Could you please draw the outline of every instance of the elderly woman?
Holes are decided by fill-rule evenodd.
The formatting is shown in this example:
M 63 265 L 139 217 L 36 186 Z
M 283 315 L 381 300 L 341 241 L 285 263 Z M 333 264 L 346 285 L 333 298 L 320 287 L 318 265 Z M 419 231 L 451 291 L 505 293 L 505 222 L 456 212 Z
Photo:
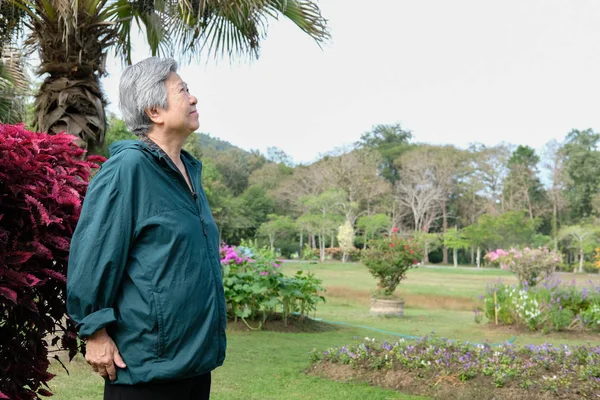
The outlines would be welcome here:
M 86 361 L 105 379 L 104 399 L 185 400 L 209 399 L 211 371 L 222 364 L 225 357 L 226 339 L 225 335 L 226 315 L 219 256 L 218 232 L 201 185 L 202 164 L 182 149 L 184 142 L 199 126 L 196 99 L 176 71 L 176 61 L 152 57 L 129 67 L 123 73 L 120 84 L 120 105 L 124 120 L 140 140 L 118 142 L 110 146 L 110 157 L 89 185 L 79 222 L 72 238 L 67 280 L 67 307 L 69 315 L 77 322 L 80 337 L 85 338 L 87 345 Z

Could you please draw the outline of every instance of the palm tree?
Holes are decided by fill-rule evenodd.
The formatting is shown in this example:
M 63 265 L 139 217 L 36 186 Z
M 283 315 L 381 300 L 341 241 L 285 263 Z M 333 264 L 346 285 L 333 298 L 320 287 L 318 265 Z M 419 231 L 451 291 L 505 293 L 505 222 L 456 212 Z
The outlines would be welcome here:
M 22 122 L 25 117 L 25 96 L 27 96 L 29 91 L 29 80 L 25 72 L 23 55 L 19 50 L 9 46 L 0 48 L 0 123 L 14 124 Z
M 286 17 L 321 45 L 329 36 L 325 20 L 314 0 L 40 0 L 5 0 L 21 13 L 12 26 L 26 29 L 29 34 L 25 43 L 29 51 L 38 50 L 40 60 L 39 75 L 47 74 L 36 97 L 37 129 L 49 133 L 67 132 L 79 137 L 80 146 L 97 148 L 102 145 L 106 128 L 105 101 L 99 82 L 100 78 L 106 74 L 107 51 L 114 50 L 125 63 L 131 63 L 131 31 L 134 26 L 143 26 L 152 55 L 178 57 L 188 60 L 200 58 L 202 54 L 210 56 L 258 56 L 261 40 L 265 37 L 269 18 Z

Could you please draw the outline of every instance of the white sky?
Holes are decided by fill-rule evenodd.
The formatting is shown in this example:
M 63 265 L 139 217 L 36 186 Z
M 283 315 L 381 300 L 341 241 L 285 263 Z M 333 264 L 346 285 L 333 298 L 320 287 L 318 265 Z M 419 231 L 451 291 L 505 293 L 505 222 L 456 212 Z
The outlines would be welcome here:
M 280 147 L 297 162 L 312 162 L 319 154 L 356 141 L 374 125 L 399 122 L 413 133 L 416 141 L 465 147 L 472 142 L 526 144 L 538 149 L 551 139 L 562 140 L 571 129 L 600 128 L 600 0 L 509 0 L 497 1 L 475 0 L 321 0 L 319 4 L 330 25 L 332 40 L 322 49 L 291 23 L 282 21 L 272 23 L 258 60 L 250 63 L 222 61 L 183 66 L 179 71 L 199 100 L 200 130 L 244 148 L 265 151 L 268 146 Z M 118 80 L 122 70 L 119 61 L 111 60 L 108 68 L 110 76 L 102 80 L 110 103 L 109 110 L 118 113 Z M 150 55 L 141 41 L 137 40 L 134 63 Z

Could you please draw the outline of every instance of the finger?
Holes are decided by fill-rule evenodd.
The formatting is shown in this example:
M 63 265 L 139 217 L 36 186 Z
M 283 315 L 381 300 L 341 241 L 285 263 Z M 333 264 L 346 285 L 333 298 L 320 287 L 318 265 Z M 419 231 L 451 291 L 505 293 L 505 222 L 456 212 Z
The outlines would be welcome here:
M 113 363 L 110 363 L 110 364 L 106 366 L 106 371 L 110 380 L 113 381 L 115 380 L 117 375 L 115 367 Z
M 101 367 L 98 368 L 98 373 L 104 378 L 106 378 L 108 375 L 106 368 L 101 366 Z
M 114 362 L 117 367 L 122 368 L 126 368 L 126 365 L 121 356 L 118 350 L 115 350 L 114 357 Z
M 95 372 L 99 372 L 98 367 L 97 365 L 93 364 L 90 363 L 90 365 L 93 371 Z

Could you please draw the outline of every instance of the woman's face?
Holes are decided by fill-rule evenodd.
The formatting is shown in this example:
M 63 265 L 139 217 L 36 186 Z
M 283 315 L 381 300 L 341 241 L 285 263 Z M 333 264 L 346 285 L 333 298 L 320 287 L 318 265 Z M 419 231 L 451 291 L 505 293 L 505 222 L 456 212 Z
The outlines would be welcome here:
M 196 109 L 197 99 L 195 96 L 191 95 L 186 84 L 177 73 L 171 72 L 165 83 L 167 94 L 167 109 L 157 110 L 161 115 L 164 126 L 167 132 L 179 132 L 188 135 L 195 131 L 199 128 L 199 116 Z

